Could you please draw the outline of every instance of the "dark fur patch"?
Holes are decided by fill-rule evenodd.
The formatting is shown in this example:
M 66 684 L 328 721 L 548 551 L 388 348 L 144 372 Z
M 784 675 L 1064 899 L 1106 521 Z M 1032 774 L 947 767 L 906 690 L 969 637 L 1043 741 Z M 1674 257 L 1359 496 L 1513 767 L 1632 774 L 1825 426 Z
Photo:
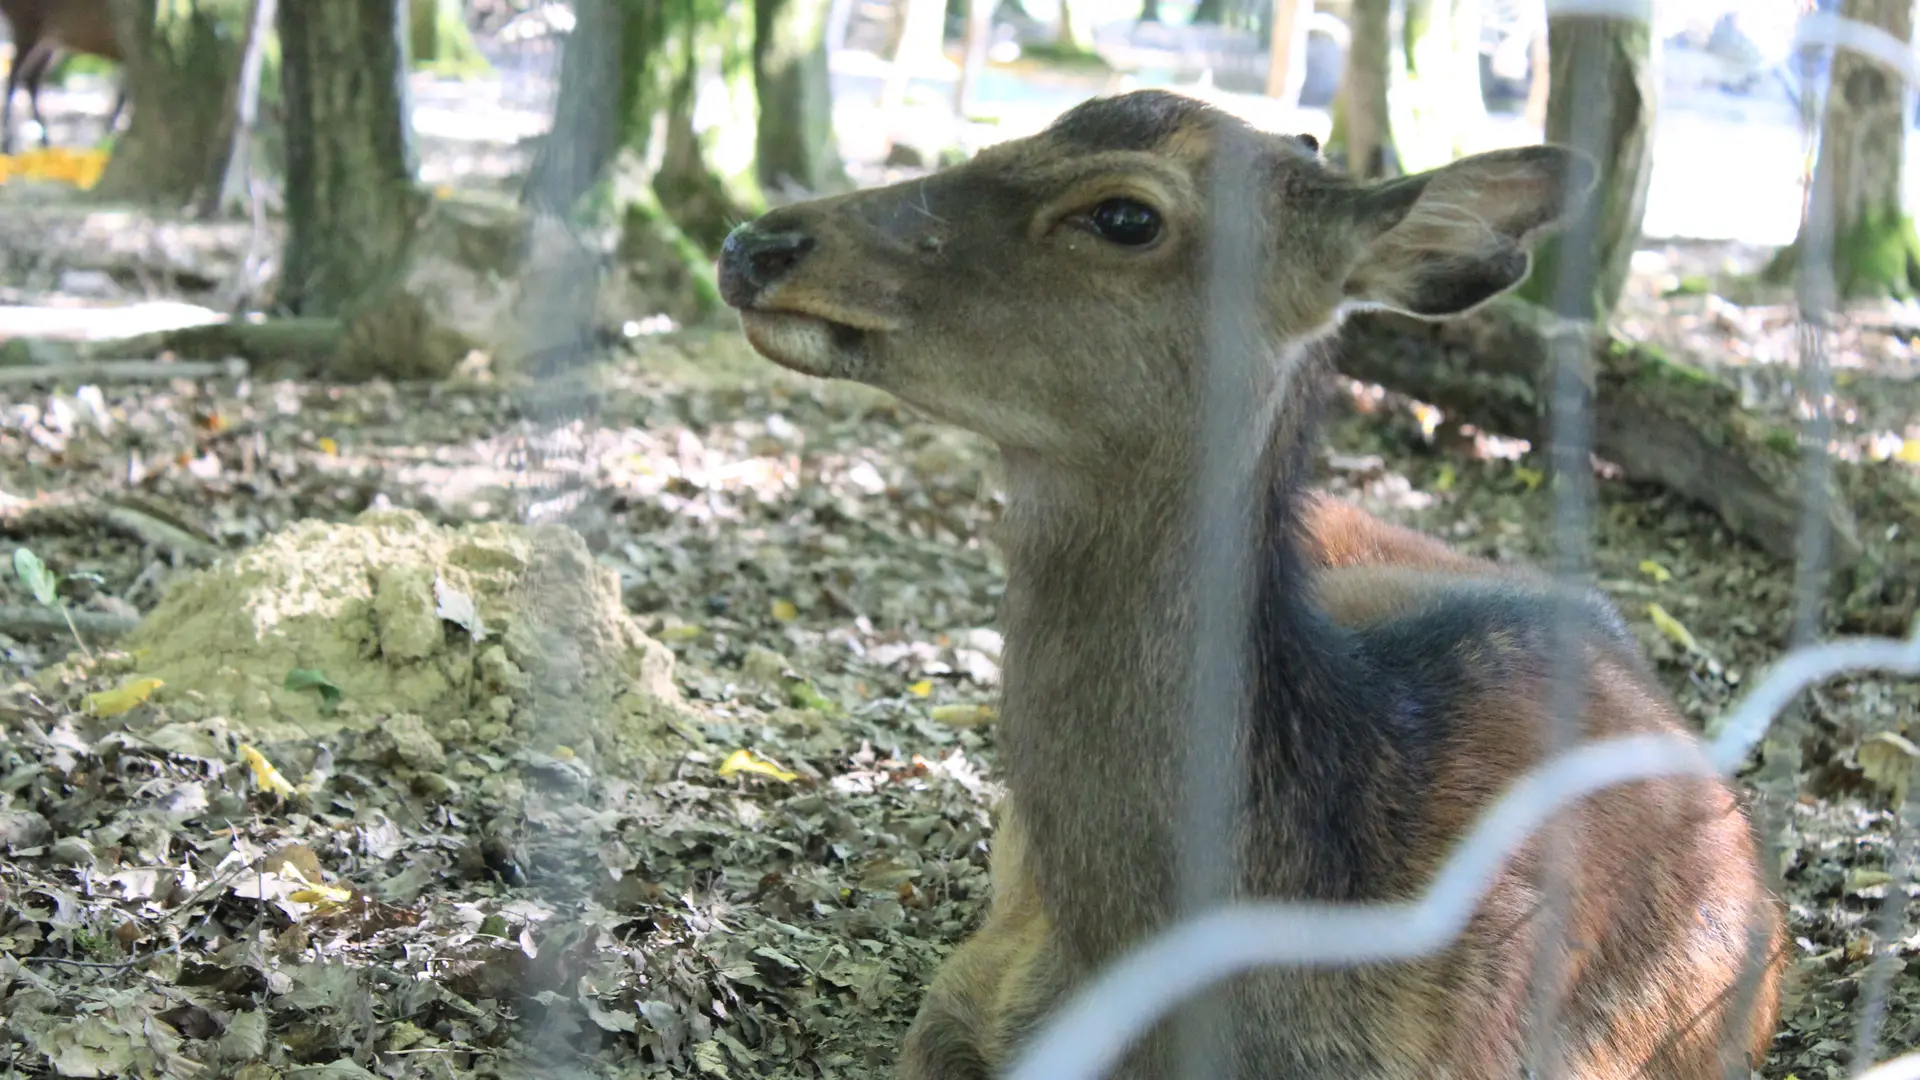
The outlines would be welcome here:
M 1224 114 L 1193 98 L 1158 90 L 1143 90 L 1123 95 L 1090 99 L 1061 115 L 1048 130 L 1049 137 L 1061 146 L 1086 152 L 1117 151 L 1148 151 L 1154 149 L 1187 124 L 1201 119 L 1212 123 Z
M 1431 268 L 1424 268 L 1409 285 L 1407 294 L 1399 298 L 1400 306 L 1415 315 L 1442 316 L 1463 312 L 1504 292 L 1526 277 L 1532 263 L 1527 251 L 1517 246 L 1484 259 L 1469 260 L 1461 259 L 1437 260 Z
M 1295 834 L 1286 844 L 1300 860 L 1286 868 L 1287 880 L 1271 883 L 1300 900 L 1341 901 L 1386 898 L 1407 884 L 1405 854 L 1416 841 L 1423 816 L 1422 805 L 1460 724 L 1473 722 L 1475 694 L 1550 676 L 1562 610 L 1556 590 L 1519 583 L 1462 580 L 1457 588 L 1436 593 L 1421 609 L 1358 630 L 1335 625 L 1306 598 L 1309 571 L 1292 529 L 1291 492 L 1276 492 L 1271 546 L 1252 619 L 1259 666 L 1254 696 L 1250 801 L 1257 820 L 1285 823 Z M 1633 657 L 1638 647 L 1612 604 L 1596 593 L 1582 592 L 1574 612 L 1582 638 Z

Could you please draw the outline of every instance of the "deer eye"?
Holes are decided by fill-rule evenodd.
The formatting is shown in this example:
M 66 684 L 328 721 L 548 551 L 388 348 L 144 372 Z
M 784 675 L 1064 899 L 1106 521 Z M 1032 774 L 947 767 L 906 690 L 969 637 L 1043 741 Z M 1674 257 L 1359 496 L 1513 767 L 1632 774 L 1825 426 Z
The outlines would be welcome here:
M 1151 207 L 1134 199 L 1114 198 L 1099 203 L 1087 216 L 1088 225 L 1095 234 L 1108 241 L 1122 246 L 1138 247 L 1150 244 L 1160 236 L 1162 228 L 1161 216 Z

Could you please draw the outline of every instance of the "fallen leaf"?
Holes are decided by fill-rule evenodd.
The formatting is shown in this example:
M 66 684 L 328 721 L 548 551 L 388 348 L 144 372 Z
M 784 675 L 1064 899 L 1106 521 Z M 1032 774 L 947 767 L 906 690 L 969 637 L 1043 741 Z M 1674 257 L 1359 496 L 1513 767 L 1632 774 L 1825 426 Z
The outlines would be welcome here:
M 1686 627 L 1669 613 L 1659 603 L 1648 603 L 1648 614 L 1656 628 L 1686 651 L 1693 653 L 1704 653 L 1697 641 Z
M 158 678 L 144 677 L 132 680 L 118 688 L 89 694 L 85 700 L 85 708 L 92 715 L 103 718 L 120 715 L 147 701 L 155 689 L 165 684 Z
M 1650 559 L 1642 559 L 1638 565 L 1640 572 L 1648 576 L 1658 583 L 1665 583 L 1671 579 L 1671 572 L 1658 562 Z
M 241 744 L 239 751 L 252 770 L 257 784 L 263 790 L 276 795 L 287 796 L 294 794 L 296 789 L 264 755 L 250 745 Z
M 798 609 L 792 601 L 782 598 L 776 598 L 771 602 L 770 611 L 773 618 L 782 622 L 790 622 L 798 618 Z
M 758 773 L 785 782 L 791 782 L 798 778 L 798 774 L 782 769 L 775 764 L 744 748 L 736 750 L 728 756 L 717 771 L 720 776 L 724 777 L 746 772 Z
M 923 679 L 910 685 L 908 689 L 910 693 L 917 697 L 926 697 L 931 694 L 933 687 L 932 681 Z
M 929 717 L 935 721 L 952 726 L 965 727 L 979 726 L 992 722 L 998 715 L 992 706 L 980 705 L 949 704 L 936 706 L 929 710 Z
M 1856 756 L 1863 773 L 1869 781 L 1891 794 L 1896 803 L 1903 803 L 1913 775 L 1915 761 L 1920 761 L 1920 747 L 1901 735 L 1891 731 L 1881 731 L 1868 736 L 1859 746 Z

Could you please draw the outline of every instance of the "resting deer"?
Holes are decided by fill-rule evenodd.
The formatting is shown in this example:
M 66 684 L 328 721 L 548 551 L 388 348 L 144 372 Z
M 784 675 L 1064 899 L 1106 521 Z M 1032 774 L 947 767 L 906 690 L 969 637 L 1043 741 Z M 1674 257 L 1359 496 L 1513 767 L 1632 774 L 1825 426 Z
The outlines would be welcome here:
M 1081 104 L 1045 130 L 924 180 L 787 206 L 734 230 L 719 259 L 720 287 L 756 351 L 798 373 L 862 381 L 997 442 L 1005 458 L 1003 699 L 997 739 L 1007 794 L 998 811 L 990 916 L 941 968 L 905 1041 L 903 1080 L 980 1080 L 1000 1073 L 1064 996 L 1177 915 L 1183 750 L 1194 667 L 1196 507 L 1200 477 L 1211 172 L 1224 151 L 1252 155 L 1258 195 L 1246 229 L 1260 229 L 1257 421 L 1239 434 L 1251 475 L 1241 529 L 1253 543 L 1245 665 L 1250 703 L 1233 728 L 1241 771 L 1231 775 L 1236 897 L 1332 902 L 1414 899 L 1490 801 L 1546 756 L 1558 594 L 1541 575 L 1486 563 L 1307 493 L 1316 366 L 1345 312 L 1370 305 L 1434 319 L 1466 312 L 1515 286 L 1530 270 L 1530 242 L 1593 182 L 1589 160 L 1554 146 L 1498 150 L 1385 184 L 1358 185 L 1324 165 L 1310 139 L 1267 135 L 1183 96 L 1146 91 Z M 1553 1031 L 1568 1080 L 1721 1080 L 1729 1063 L 1763 1056 L 1775 1026 L 1784 931 L 1743 812 L 1724 782 L 1687 776 L 1608 788 L 1562 815 L 1576 846 Z M 1543 862 L 1536 842 L 1508 862 L 1460 939 L 1429 959 L 1353 969 L 1261 969 L 1212 992 L 1224 1076 L 1254 1078 L 1517 1080 L 1525 1072 Z M 1611 607 L 1596 596 L 1581 608 L 1585 738 L 1686 729 Z M 1116 1076 L 1174 1078 L 1174 1027 L 1166 1022 L 1134 1043 Z M 1753 992 L 1737 991 L 1754 926 L 1769 945 Z

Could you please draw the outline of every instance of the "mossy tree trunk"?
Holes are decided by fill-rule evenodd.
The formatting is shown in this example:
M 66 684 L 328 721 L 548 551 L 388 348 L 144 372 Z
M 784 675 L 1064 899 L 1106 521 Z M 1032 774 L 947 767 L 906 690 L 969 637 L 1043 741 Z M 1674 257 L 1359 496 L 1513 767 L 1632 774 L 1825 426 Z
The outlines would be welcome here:
M 754 177 L 755 123 L 752 9 L 724 0 L 580 0 L 563 63 L 554 124 L 535 161 L 523 198 L 532 209 L 583 226 L 610 224 L 619 229 L 618 252 L 648 290 L 685 303 L 673 306 L 688 316 L 717 303 L 709 261 L 733 223 L 758 214 L 764 201 Z
M 1537 249 L 1534 271 L 1518 292 L 1526 299 L 1559 307 L 1556 291 L 1564 259 L 1590 259 L 1594 268 L 1592 293 L 1559 312 L 1564 316 L 1605 322 L 1621 296 L 1644 215 L 1652 167 L 1652 124 L 1657 102 L 1657 76 L 1652 35 L 1644 21 L 1569 14 L 1552 18 L 1549 27 L 1550 79 L 1545 141 L 1576 146 L 1594 154 L 1601 166 L 1591 208 L 1596 215 L 1593 251 L 1570 253 L 1553 237 Z
M 1920 291 L 1920 240 L 1902 202 L 1902 182 L 1906 93 L 1899 77 L 1873 60 L 1849 49 L 1838 49 L 1833 61 L 1831 85 L 1821 132 L 1819 164 L 1833 197 L 1833 283 L 1841 299 L 1908 298 Z M 1879 27 L 1901 42 L 1911 42 L 1913 30 L 1913 0 L 1846 0 L 1843 16 Z M 1790 277 L 1796 271 L 1803 238 L 1799 238 L 1773 260 L 1768 275 L 1777 280 Z
M 1391 0 L 1353 0 L 1349 50 L 1342 86 L 1334 105 L 1329 149 L 1344 155 L 1348 174 L 1361 179 L 1381 178 L 1396 172 L 1389 132 L 1389 98 L 1391 51 L 1390 28 Z
M 325 4 L 283 0 L 278 7 L 286 133 L 286 199 L 289 228 L 280 297 L 282 304 L 302 315 L 335 315 L 387 278 L 405 253 L 426 199 L 414 181 L 408 142 L 400 0 L 330 0 Z
M 129 126 L 120 138 L 95 190 L 102 198 L 179 204 L 190 204 L 221 183 L 232 147 L 233 114 L 231 93 L 238 74 L 249 6 L 244 0 L 112 0 L 110 8 L 125 57 L 125 86 L 132 110 Z
M 811 194 L 851 187 L 835 138 L 826 35 L 829 0 L 755 0 L 753 49 L 755 94 L 759 111 L 756 139 L 758 181 L 769 188 L 791 184 Z M 986 6 L 990 0 L 973 0 L 975 6 Z
M 1406 0 L 1398 61 L 1389 60 L 1389 96 L 1391 145 L 1403 170 L 1416 173 L 1443 165 L 1466 153 L 1468 139 L 1486 119 L 1478 65 L 1479 0 Z

